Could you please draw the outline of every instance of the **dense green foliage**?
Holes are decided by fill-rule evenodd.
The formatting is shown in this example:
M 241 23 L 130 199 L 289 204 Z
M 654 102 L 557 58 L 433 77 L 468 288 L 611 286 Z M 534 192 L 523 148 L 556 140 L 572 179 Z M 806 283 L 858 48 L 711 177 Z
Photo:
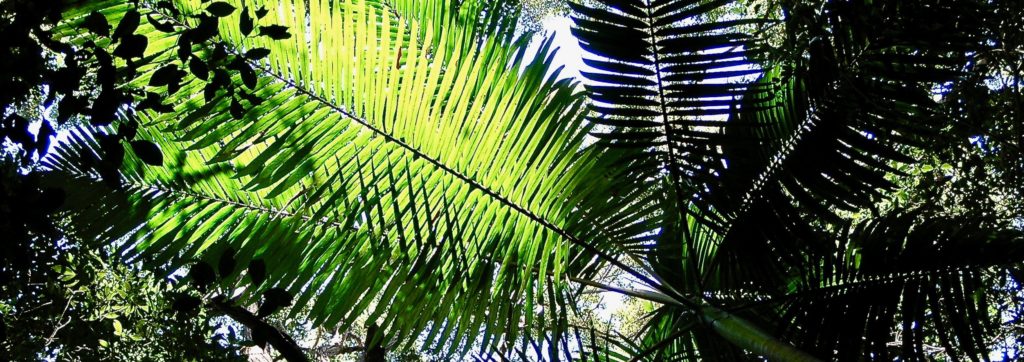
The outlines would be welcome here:
M 552 360 L 864 360 L 986 359 L 991 351 L 1017 359 L 1021 304 L 1020 267 L 1024 257 L 1024 211 L 1016 201 L 1024 188 L 1021 7 L 1011 2 L 916 0 L 852 1 L 608 0 L 567 3 L 586 66 L 579 80 L 560 78 L 550 38 L 531 48 L 518 1 L 412 0 L 148 1 L 64 1 L 56 15 L 36 15 L 27 22 L 53 23 L 20 36 L 36 67 L 15 78 L 20 95 L 43 83 L 52 89 L 64 141 L 47 149 L 50 131 L 28 132 L 29 118 L 12 116 L 27 96 L 5 97 L 4 133 L 28 173 L 9 171 L 3 188 L 7 215 L 35 203 L 14 227 L 26 242 L 59 240 L 57 229 L 82 250 L 114 250 L 117 257 L 162 274 L 188 267 L 193 290 L 180 291 L 176 309 L 227 314 L 292 361 L 306 359 L 295 340 L 260 319 L 289 304 L 286 315 L 329 330 L 369 327 L 361 348 L 368 360 L 383 358 L 385 350 L 420 349 L 436 356 Z M 597 288 L 652 302 L 636 336 L 600 331 L 578 307 L 584 293 Z M 202 318 L 179 325 L 144 312 L 131 318 L 153 328 L 199 328 L 182 336 L 211 334 Z M 102 287 L 92 299 L 142 298 L 170 287 L 150 278 L 120 280 L 141 293 L 110 298 Z M 98 81 L 58 85 L 50 74 L 63 71 Z M 84 305 L 99 316 L 82 322 L 108 323 L 102 306 Z M 561 9 L 543 0 L 533 15 Z M 608 270 L 631 282 L 611 283 Z M 79 115 L 89 124 L 64 125 Z M 101 263 L 114 276 L 124 268 Z

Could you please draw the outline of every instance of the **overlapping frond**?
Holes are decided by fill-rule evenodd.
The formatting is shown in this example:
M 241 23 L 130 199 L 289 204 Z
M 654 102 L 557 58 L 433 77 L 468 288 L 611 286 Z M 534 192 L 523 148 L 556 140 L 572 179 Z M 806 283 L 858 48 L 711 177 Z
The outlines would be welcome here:
M 967 55 L 981 43 L 972 29 L 978 26 L 977 7 L 964 3 L 962 7 L 940 4 L 913 6 L 827 3 L 820 21 L 828 23 L 835 34 L 806 45 L 809 57 L 804 63 L 795 64 L 790 78 L 782 77 L 781 90 L 772 95 L 776 104 L 738 113 L 732 118 L 742 124 L 744 118 L 766 122 L 761 127 L 781 127 L 789 132 L 774 132 L 770 138 L 754 137 L 773 156 L 749 158 L 739 162 L 742 166 L 728 171 L 747 181 L 714 191 L 717 209 L 731 219 L 719 253 L 706 271 L 714 274 L 724 265 L 748 258 L 754 248 L 782 255 L 784 264 L 799 265 L 800 254 L 829 255 L 834 248 L 830 234 L 850 213 L 872 208 L 882 197 L 882 191 L 894 188 L 890 175 L 900 175 L 894 164 L 915 162 L 906 153 L 908 149 L 922 145 L 947 123 L 935 112 L 937 104 L 929 95 L 935 86 L 955 79 L 967 61 Z M 949 37 L 921 37 L 930 26 L 949 31 Z M 726 154 L 724 159 L 731 163 L 743 156 Z M 734 227 L 755 224 L 767 226 L 759 229 Z M 760 271 L 748 270 L 746 276 L 766 275 Z M 790 20 L 789 27 L 800 27 L 799 20 Z M 941 23 L 931 23 L 931 18 L 943 18 Z M 763 285 L 769 280 L 761 279 L 756 282 Z M 719 280 L 734 283 L 741 279 Z M 771 142 L 781 136 L 783 142 Z M 770 112 L 775 114 L 769 118 L 763 115 Z
M 780 319 L 749 317 L 759 324 L 792 327 L 782 334 L 821 357 L 921 356 L 920 328 L 935 328 L 969 355 L 983 355 L 980 327 L 956 315 L 976 307 L 970 296 L 980 282 L 979 265 L 965 266 L 945 257 L 968 251 L 952 247 L 886 263 L 912 268 L 906 271 L 877 270 L 893 283 L 851 282 L 871 273 L 864 264 L 841 270 L 833 264 L 851 262 L 842 255 L 860 241 L 875 240 L 878 255 L 905 255 L 904 245 L 920 243 L 914 253 L 945 243 L 979 246 L 985 228 L 974 227 L 977 234 L 927 233 L 917 229 L 885 226 L 874 235 L 845 235 L 843 227 L 866 214 L 878 214 L 877 206 L 901 175 L 897 165 L 915 162 L 909 155 L 949 122 L 938 114 L 934 90 L 958 78 L 974 52 L 986 46 L 981 34 L 984 12 L 977 2 L 831 1 L 782 5 L 785 55 L 768 54 L 753 29 L 769 22 L 713 12 L 731 6 L 731 1 L 669 1 L 613 0 L 574 5 L 575 34 L 592 57 L 585 62 L 596 71 L 585 73 L 600 145 L 635 150 L 629 175 L 637 185 L 660 195 L 648 201 L 664 210 L 653 214 L 661 225 L 650 244 L 625 244 L 633 250 L 648 249 L 647 261 L 660 280 L 711 305 L 755 304 L 810 289 L 833 296 L 821 299 L 795 299 Z M 1008 251 L 1003 262 L 1020 261 L 1024 255 L 1013 254 L 1021 240 L 1012 238 L 992 249 Z M 879 287 L 879 298 L 853 303 L 863 283 Z M 907 335 L 894 353 L 890 328 L 902 324 Z M 872 329 L 837 331 L 872 318 Z M 930 219 L 924 229 L 939 230 L 943 220 Z M 912 264 L 928 259 L 935 270 Z M 890 225 L 893 219 L 860 225 Z M 926 309 L 935 320 L 920 319 Z M 830 310 L 830 303 L 846 303 Z
M 987 356 L 989 342 L 985 337 L 1000 320 L 988 310 L 990 284 L 984 276 L 1024 258 L 1024 234 L 1015 230 L 996 231 L 982 219 L 967 215 L 955 217 L 930 217 L 918 211 L 881 217 L 854 227 L 840 243 L 840 251 L 826 263 L 803 274 L 791 292 L 768 305 L 778 312 L 766 311 L 759 314 L 769 318 L 781 333 L 821 356 L 839 360 L 859 360 L 858 356 L 871 355 L 878 359 L 900 358 L 923 360 L 938 347 L 953 355 Z
M 633 167 L 636 179 L 658 179 L 658 173 L 667 172 L 671 177 L 670 186 L 680 199 L 679 208 L 685 208 L 692 196 L 701 190 L 697 183 L 704 182 L 722 168 L 718 161 L 724 118 L 735 111 L 741 97 L 752 85 L 749 78 L 762 72 L 748 60 L 754 49 L 753 36 L 737 30 L 741 25 L 759 22 L 755 20 L 726 20 L 707 23 L 703 21 L 708 12 L 727 6 L 729 1 L 636 1 L 603 1 L 600 8 L 571 4 L 576 13 L 574 33 L 585 49 L 595 56 L 584 61 L 597 72 L 582 72 L 591 82 L 587 86 L 596 115 L 589 120 L 604 127 L 592 133 L 610 146 L 637 148 L 644 152 L 643 159 Z
M 551 61 L 550 42 L 544 44 L 535 59 L 525 60 L 525 39 L 508 45 L 500 35 L 463 39 L 458 25 L 448 28 L 397 17 L 387 3 L 355 1 L 286 1 L 267 6 L 266 20 L 289 26 L 290 41 L 247 36 L 235 24 L 256 7 L 228 1 L 238 11 L 219 19 L 220 38 L 228 42 L 227 57 L 240 74 L 231 79 L 234 92 L 206 91 L 207 82 L 189 73 L 167 99 L 174 113 L 140 113 L 141 134 L 155 142 L 174 163 L 161 170 L 129 162 L 121 171 L 126 187 L 82 200 L 72 218 L 96 227 L 78 231 L 101 242 L 122 238 L 130 256 L 137 253 L 157 265 L 176 264 L 228 246 L 238 250 L 238 259 L 267 258 L 271 284 L 287 288 L 312 307 L 312 320 L 331 325 L 350 322 L 364 313 L 379 320 L 394 341 L 412 341 L 411 335 L 425 331 L 429 346 L 465 347 L 485 329 L 492 340 L 516 339 L 521 325 L 534 324 L 532 304 L 541 303 L 550 288 L 560 289 L 569 265 L 590 266 L 590 258 L 570 253 L 571 240 L 602 240 L 622 234 L 641 218 L 624 219 L 607 214 L 615 209 L 602 195 L 616 182 L 602 173 L 609 159 L 584 146 L 583 100 L 567 81 L 546 73 Z M 173 23 L 177 31 L 164 33 L 145 23 L 139 28 L 151 38 L 147 54 L 155 65 L 143 68 L 127 86 L 146 87 L 164 65 L 186 66 L 182 51 L 210 57 L 183 32 L 210 24 L 189 17 L 205 10 L 203 2 L 179 2 L 182 15 L 176 17 L 156 7 L 149 9 L 157 21 Z M 97 182 L 89 169 L 74 166 L 79 153 L 99 153 L 90 132 L 80 132 L 73 143 L 54 153 L 47 165 L 89 186 Z M 120 1 L 108 1 L 77 11 L 82 15 L 96 9 L 115 22 L 125 10 Z M 246 56 L 259 47 L 272 50 L 265 58 Z M 450 58 L 434 55 L 434 45 L 451 51 Z M 474 46 L 448 47 L 446 42 L 464 42 Z M 63 34 L 90 38 L 69 28 Z

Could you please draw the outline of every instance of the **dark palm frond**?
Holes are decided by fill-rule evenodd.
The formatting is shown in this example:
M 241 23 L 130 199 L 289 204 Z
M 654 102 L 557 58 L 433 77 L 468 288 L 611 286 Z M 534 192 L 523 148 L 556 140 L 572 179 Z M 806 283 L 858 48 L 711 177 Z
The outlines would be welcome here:
M 679 199 L 678 208 L 686 208 L 691 198 L 722 169 L 716 145 L 721 144 L 723 120 L 737 108 L 743 95 L 751 87 L 759 87 L 748 80 L 761 72 L 748 58 L 755 49 L 754 37 L 738 30 L 742 25 L 761 22 L 753 19 L 704 22 L 708 13 L 729 5 L 730 1 L 602 1 L 599 8 L 572 3 L 576 26 L 573 30 L 583 47 L 596 57 L 584 61 L 597 72 L 583 72 L 591 82 L 587 87 L 596 115 L 588 120 L 603 126 L 593 133 L 603 144 L 614 147 L 627 147 L 641 150 L 643 159 L 633 167 L 633 177 L 639 180 L 661 179 L 657 175 L 665 169 L 670 176 L 669 186 Z
M 892 175 L 901 176 L 894 164 L 915 162 L 906 151 L 925 144 L 930 136 L 946 125 L 930 95 L 934 86 L 957 79 L 972 50 L 980 47 L 982 40 L 972 31 L 981 17 L 975 5 L 922 2 L 918 5 L 843 3 L 826 3 L 819 15 L 813 12 L 790 18 L 788 31 L 798 33 L 803 25 L 817 29 L 827 25 L 832 31 L 807 44 L 808 59 L 795 65 L 788 78 L 783 75 L 779 90 L 767 97 L 776 101 L 748 112 L 739 111 L 729 123 L 758 122 L 759 129 L 771 131 L 757 136 L 755 146 L 723 146 L 725 160 L 740 167 L 724 172 L 722 190 L 712 190 L 716 208 L 731 220 L 716 256 L 706 266 L 706 278 L 737 285 L 744 277 L 729 279 L 713 278 L 726 263 L 733 272 L 743 269 L 756 248 L 782 256 L 785 265 L 805 254 L 829 255 L 834 247 L 829 234 L 851 213 L 870 208 L 882 198 L 882 191 L 893 189 Z M 772 157 L 745 158 L 739 151 L 753 152 L 752 147 L 768 151 Z M 925 36 L 930 29 L 950 34 L 943 37 Z M 766 275 L 760 270 L 741 271 L 746 276 Z M 758 225 L 753 229 L 736 225 Z M 727 134 L 740 128 L 727 128 Z
M 1000 319 L 990 311 L 987 292 L 990 286 L 985 275 L 1005 266 L 1024 260 L 1024 233 L 1017 230 L 996 231 L 986 220 L 969 216 L 947 217 L 928 216 L 919 212 L 894 214 L 864 222 L 852 228 L 840 243 L 836 254 L 817 267 L 810 267 L 792 281 L 789 291 L 755 302 L 722 302 L 743 309 L 751 308 L 763 323 L 776 326 L 778 333 L 805 349 L 832 360 L 861 360 L 865 355 L 878 360 L 902 359 L 925 360 L 927 355 L 942 352 L 954 356 L 986 359 L 991 342 L 985 339 Z

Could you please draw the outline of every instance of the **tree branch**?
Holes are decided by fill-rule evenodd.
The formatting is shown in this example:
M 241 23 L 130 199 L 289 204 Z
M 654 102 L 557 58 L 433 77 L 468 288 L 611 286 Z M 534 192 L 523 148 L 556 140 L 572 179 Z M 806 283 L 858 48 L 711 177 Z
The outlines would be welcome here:
M 291 337 L 272 326 L 244 308 L 231 304 L 222 296 L 213 299 L 210 304 L 214 309 L 220 311 L 251 330 L 256 334 L 261 334 L 266 338 L 266 342 L 273 346 L 288 362 L 308 362 L 309 360 L 301 348 Z

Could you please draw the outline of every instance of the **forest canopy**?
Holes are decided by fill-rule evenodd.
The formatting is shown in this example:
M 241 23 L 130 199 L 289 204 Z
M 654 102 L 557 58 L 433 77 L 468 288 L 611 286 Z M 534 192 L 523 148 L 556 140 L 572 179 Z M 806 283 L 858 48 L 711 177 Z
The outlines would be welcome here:
M 1014 1 L 960 0 L 7 0 L 0 4 L 0 141 L 0 236 L 0 355 L 15 360 L 330 360 L 621 361 L 1018 360 L 1024 335 L 1024 93 L 1024 5 Z M 553 18 L 569 21 L 572 46 L 559 47 L 548 26 Z

